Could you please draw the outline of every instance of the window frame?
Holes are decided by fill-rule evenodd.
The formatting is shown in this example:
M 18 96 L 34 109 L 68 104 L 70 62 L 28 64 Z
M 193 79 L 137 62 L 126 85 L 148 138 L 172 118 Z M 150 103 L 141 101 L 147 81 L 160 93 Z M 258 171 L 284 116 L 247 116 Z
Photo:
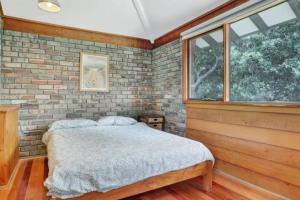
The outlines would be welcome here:
M 225 30 L 224 25 L 222 25 L 200 34 L 187 39 L 187 56 L 187 74 L 188 78 L 187 86 L 188 84 L 187 93 L 187 98 L 189 101 L 198 102 L 223 102 L 225 98 L 225 68 L 224 66 L 224 71 L 223 88 L 224 88 L 223 95 L 223 101 L 221 100 L 204 100 L 192 98 L 190 98 L 190 87 L 189 89 L 190 81 L 190 77 L 189 79 L 190 71 L 190 65 L 189 67 L 190 61 L 190 41 L 194 39 L 198 38 L 210 33 L 218 30 L 222 30 L 223 32 L 223 41 L 224 47 L 223 60 L 224 58 L 223 67 L 225 64 L 225 50 L 226 52 L 225 45 Z
M 208 107 L 216 105 L 223 105 L 243 107 L 245 106 L 266 107 L 278 107 L 279 110 L 281 107 L 296 108 L 300 108 L 300 102 L 270 102 L 236 101 L 230 101 L 230 24 L 248 17 L 268 9 L 285 2 L 288 2 L 288 0 L 279 0 L 274 2 L 273 2 L 254 10 L 248 12 L 232 19 L 225 21 L 221 26 L 217 26 L 207 31 L 201 33 L 189 38 L 182 40 L 182 92 L 182 99 L 183 103 L 188 104 L 203 104 L 199 107 Z M 223 42 L 224 44 L 224 90 L 223 101 L 217 100 L 208 100 L 194 99 L 190 99 L 189 89 L 190 79 L 189 81 L 190 68 L 189 64 L 190 60 L 190 40 L 197 38 L 221 28 L 223 28 L 224 40 Z

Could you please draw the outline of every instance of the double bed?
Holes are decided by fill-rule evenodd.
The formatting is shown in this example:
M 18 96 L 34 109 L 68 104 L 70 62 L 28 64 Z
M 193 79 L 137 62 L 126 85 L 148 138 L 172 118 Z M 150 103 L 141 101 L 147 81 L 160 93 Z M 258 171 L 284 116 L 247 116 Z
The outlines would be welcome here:
M 199 176 L 204 176 L 204 190 L 211 190 L 211 172 L 214 159 L 210 151 L 201 143 L 185 138 L 177 136 L 161 131 L 153 129 L 142 123 L 136 123 L 128 125 L 104 125 L 90 125 L 75 127 L 65 127 L 48 131 L 43 137 L 43 142 L 47 145 L 48 155 L 49 174 L 44 184 L 48 189 L 48 195 L 54 198 L 59 198 L 64 199 L 68 198 L 75 199 L 99 199 L 103 200 L 110 199 L 120 199 Z

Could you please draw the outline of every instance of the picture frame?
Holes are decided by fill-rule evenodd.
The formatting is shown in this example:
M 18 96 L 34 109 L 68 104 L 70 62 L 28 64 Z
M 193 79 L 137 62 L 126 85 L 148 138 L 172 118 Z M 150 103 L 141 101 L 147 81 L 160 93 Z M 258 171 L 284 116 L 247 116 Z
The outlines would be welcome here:
M 107 55 L 89 53 L 81 52 L 80 57 L 80 91 L 89 91 L 108 92 L 109 90 L 109 56 Z

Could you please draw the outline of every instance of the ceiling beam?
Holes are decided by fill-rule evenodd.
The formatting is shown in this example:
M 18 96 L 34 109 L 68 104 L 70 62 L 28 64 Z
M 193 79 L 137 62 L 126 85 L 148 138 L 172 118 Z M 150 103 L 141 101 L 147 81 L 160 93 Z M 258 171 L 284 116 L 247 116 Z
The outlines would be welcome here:
M 15 31 L 22 32 L 32 33 L 45 35 L 62 37 L 74 39 L 91 41 L 112 44 L 121 46 L 125 46 L 146 49 L 152 49 L 152 45 L 149 40 L 135 37 L 120 35 L 94 31 L 64 26 L 57 25 L 46 23 L 30 20 L 23 19 L 12 17 L 4 16 L 2 17 L 3 23 L 3 30 L 11 30 Z
M 300 4 L 299 0 L 289 0 L 288 2 L 291 8 L 297 17 L 298 21 L 300 18 Z
M 237 43 L 240 39 L 240 38 L 232 28 L 230 28 L 230 41 L 235 43 L 236 45 Z
M 151 27 L 150 23 L 143 6 L 140 0 L 132 0 L 132 2 L 136 11 L 138 15 L 142 25 L 143 25 L 144 30 L 147 36 L 147 38 L 152 38 L 150 33 Z M 154 38 L 153 40 L 150 41 L 153 42 L 154 42 Z
M 261 17 L 257 14 L 256 14 L 254 15 L 253 15 L 249 17 L 250 19 L 257 27 L 262 33 L 265 33 L 268 29 L 269 28 Z
M 202 36 L 202 39 L 206 41 L 210 46 L 216 46 L 218 44 L 217 41 L 216 41 L 209 35 L 204 35 L 206 36 Z

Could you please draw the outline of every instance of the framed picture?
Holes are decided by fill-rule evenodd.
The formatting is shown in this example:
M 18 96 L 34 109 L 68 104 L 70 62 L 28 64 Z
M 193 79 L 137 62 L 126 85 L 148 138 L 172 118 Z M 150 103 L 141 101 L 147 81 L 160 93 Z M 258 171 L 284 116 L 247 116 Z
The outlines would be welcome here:
M 81 53 L 80 62 L 80 90 L 83 91 L 108 91 L 109 89 L 109 56 L 105 55 L 94 54 L 86 53 Z

